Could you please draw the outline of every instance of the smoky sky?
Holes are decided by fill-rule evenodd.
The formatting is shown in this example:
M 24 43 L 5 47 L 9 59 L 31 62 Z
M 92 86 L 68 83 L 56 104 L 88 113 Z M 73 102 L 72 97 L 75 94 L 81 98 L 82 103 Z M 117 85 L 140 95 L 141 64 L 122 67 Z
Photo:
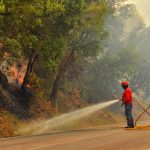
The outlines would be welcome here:
M 137 9 L 139 13 L 139 16 L 140 14 L 143 18 L 146 25 L 146 26 L 150 26 L 150 8 L 149 10 L 150 6 L 150 0 L 128 0 L 127 4 L 128 3 L 134 3 L 135 4 Z

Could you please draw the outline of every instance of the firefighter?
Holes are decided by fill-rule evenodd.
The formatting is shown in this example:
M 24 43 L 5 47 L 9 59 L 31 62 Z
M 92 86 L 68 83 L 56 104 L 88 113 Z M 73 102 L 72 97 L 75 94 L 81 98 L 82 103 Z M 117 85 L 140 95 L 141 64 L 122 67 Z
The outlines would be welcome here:
M 127 121 L 127 127 L 125 128 L 134 128 L 134 123 L 132 115 L 132 106 L 133 108 L 132 101 L 132 90 L 131 90 L 127 81 L 123 81 L 121 84 L 123 89 L 124 89 L 124 93 L 123 91 L 121 102 L 122 100 L 122 107 L 124 104 L 125 108 L 125 114 Z

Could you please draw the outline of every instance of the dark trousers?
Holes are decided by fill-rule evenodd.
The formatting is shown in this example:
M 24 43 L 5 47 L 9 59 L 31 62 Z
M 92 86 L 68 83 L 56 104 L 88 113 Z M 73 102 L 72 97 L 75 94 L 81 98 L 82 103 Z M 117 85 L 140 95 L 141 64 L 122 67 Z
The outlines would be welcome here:
M 134 127 L 134 123 L 132 115 L 132 104 L 125 104 L 125 114 L 127 121 L 128 128 L 129 127 Z

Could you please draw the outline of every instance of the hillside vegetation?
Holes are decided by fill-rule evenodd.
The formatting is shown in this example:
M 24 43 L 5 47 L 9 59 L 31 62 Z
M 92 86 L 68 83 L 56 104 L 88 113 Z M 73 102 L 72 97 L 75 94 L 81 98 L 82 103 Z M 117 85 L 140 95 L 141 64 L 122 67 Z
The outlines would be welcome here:
M 108 3 L 104 0 L 25 0 L 0 0 L 0 128 L 1 126 L 0 136 L 13 136 L 17 124 L 27 121 L 52 117 L 59 114 L 79 109 L 91 104 L 113 99 L 120 97 L 121 91 L 119 81 L 125 79 L 129 81 L 134 91 L 143 98 L 148 99 L 149 95 L 149 91 L 150 73 L 149 69 L 150 65 L 148 49 L 149 41 L 141 40 L 150 37 L 146 33 L 150 30 L 144 24 L 138 13 L 133 5 L 121 5 L 122 0 Z M 96 119 L 91 120 L 88 126 L 100 124 L 114 123 L 118 121 L 111 115 L 106 119 L 103 114 L 106 114 L 101 111 L 100 115 L 95 114 Z M 128 31 L 124 25 L 136 20 L 137 24 Z M 116 113 L 119 108 L 117 106 L 111 109 Z M 143 42 L 147 47 L 142 48 Z M 81 127 L 85 125 L 80 124 Z

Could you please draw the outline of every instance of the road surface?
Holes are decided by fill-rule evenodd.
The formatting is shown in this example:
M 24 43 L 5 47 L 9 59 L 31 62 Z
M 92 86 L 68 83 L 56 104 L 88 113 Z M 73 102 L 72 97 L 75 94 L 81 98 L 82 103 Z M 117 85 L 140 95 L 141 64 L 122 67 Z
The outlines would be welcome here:
M 53 134 L 37 136 L 27 137 L 22 137 L 5 139 L 1 139 L 0 142 L 0 150 L 150 150 L 150 131 L 146 130 L 126 130 L 119 128 L 115 129 L 109 129 L 101 130 L 103 129 L 88 130 L 72 132 L 62 133 Z

